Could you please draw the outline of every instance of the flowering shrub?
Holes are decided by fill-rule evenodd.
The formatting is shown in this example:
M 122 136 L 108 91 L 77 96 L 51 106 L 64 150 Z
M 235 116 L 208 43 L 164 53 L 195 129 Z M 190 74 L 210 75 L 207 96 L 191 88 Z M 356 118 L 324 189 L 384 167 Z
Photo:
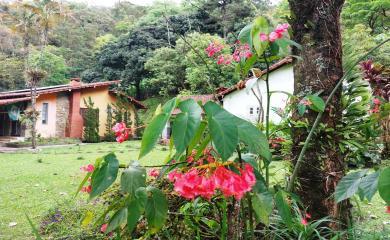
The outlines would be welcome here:
M 120 143 L 122 143 L 128 139 L 132 133 L 131 129 L 126 127 L 126 124 L 123 122 L 119 123 L 117 123 L 112 129 L 114 132 L 116 137 L 116 141 Z

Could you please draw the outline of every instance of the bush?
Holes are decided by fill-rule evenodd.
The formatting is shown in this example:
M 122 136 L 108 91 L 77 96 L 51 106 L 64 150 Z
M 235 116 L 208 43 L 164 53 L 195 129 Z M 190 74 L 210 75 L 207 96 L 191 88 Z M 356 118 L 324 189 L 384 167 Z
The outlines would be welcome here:
M 99 130 L 99 109 L 95 109 L 91 98 L 89 97 L 88 101 L 84 99 L 85 107 L 86 105 L 86 110 L 83 117 L 84 117 L 84 133 L 83 138 L 84 136 L 84 142 L 92 143 L 96 143 L 100 141 Z

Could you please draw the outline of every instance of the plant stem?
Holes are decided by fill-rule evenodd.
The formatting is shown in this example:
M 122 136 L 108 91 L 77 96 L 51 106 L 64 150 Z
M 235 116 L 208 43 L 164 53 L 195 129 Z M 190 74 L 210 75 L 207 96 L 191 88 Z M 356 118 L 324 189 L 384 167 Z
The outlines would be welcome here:
M 266 78 L 266 85 L 267 97 L 266 116 L 266 137 L 269 142 L 269 118 L 270 112 L 269 114 L 270 108 L 270 97 L 271 97 L 269 85 L 269 63 L 266 56 L 265 52 L 264 51 L 263 56 L 267 67 Z M 266 187 L 269 188 L 269 164 L 271 163 L 267 163 L 265 164 L 266 178 Z
M 222 200 L 221 206 L 222 210 L 221 211 L 222 215 L 221 228 L 221 238 L 219 239 L 223 240 L 227 239 L 227 225 L 228 227 L 227 218 L 227 203 L 225 198 L 223 196 L 223 202 Z
M 323 112 L 319 112 L 313 124 L 302 148 L 299 155 L 289 182 L 287 186 L 287 191 L 290 192 L 293 190 L 295 180 L 296 180 L 298 173 L 303 162 L 303 159 L 309 144 L 313 136 L 314 132 L 318 126 L 320 122 L 323 115 Z M 358 59 L 354 64 L 350 66 L 346 72 L 340 79 L 330 94 L 325 103 L 325 107 L 327 106 L 337 91 L 342 85 L 343 81 L 347 78 L 355 66 L 364 59 L 371 53 L 379 48 L 387 42 L 390 41 L 390 38 L 389 38 L 379 44 L 366 53 L 366 54 Z
M 250 239 L 254 239 L 254 230 L 253 213 L 253 207 L 251 197 L 248 193 L 247 195 L 248 206 L 249 214 L 249 223 L 250 235 Z

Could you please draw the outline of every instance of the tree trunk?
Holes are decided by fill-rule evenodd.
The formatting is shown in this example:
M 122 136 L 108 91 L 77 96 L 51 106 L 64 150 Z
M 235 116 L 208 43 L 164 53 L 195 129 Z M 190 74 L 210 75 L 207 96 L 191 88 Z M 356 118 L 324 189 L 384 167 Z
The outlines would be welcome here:
M 31 127 L 31 135 L 32 145 L 32 149 L 36 149 L 37 145 L 36 132 L 37 134 L 36 127 L 37 118 L 36 101 L 36 85 L 33 85 L 33 83 L 31 83 L 30 91 L 31 95 L 31 101 L 32 115 L 31 122 L 32 120 Z
M 298 61 L 294 68 L 295 83 L 294 94 L 300 98 L 308 94 L 313 94 L 319 91 L 323 91 L 320 96 L 325 100 L 343 75 L 342 62 L 342 48 L 339 19 L 344 0 L 289 0 L 292 16 L 290 22 L 294 35 L 293 39 L 303 46 L 301 50 L 293 49 L 293 54 L 301 57 L 303 61 Z M 331 228 L 344 228 L 350 216 L 350 202 L 344 202 L 337 205 L 332 195 L 338 182 L 344 174 L 344 163 L 338 147 L 338 141 L 336 132 L 326 132 L 322 130 L 317 131 L 304 157 L 304 162 L 298 174 L 298 186 L 296 191 L 299 195 L 305 206 L 315 219 L 330 216 L 335 220 L 340 221 L 342 225 L 331 224 Z M 326 124 L 326 128 L 335 130 L 341 118 L 341 89 L 334 97 L 326 109 L 321 122 Z M 308 133 L 306 128 L 293 128 L 293 152 L 295 163 Z M 318 113 L 310 110 L 302 117 L 297 114 L 292 115 L 295 121 L 307 119 L 312 125 Z

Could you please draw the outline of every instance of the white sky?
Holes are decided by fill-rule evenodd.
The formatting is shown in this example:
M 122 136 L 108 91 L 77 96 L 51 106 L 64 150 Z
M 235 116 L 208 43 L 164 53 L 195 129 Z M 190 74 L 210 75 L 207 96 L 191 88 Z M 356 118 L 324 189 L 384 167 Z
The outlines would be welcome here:
M 128 1 L 135 4 L 144 6 L 152 4 L 155 1 L 153 0 L 71 0 L 69 1 L 79 2 L 83 2 L 89 4 L 87 5 L 104 6 L 108 6 L 106 7 L 112 6 L 119 1 Z M 281 1 L 282 0 L 271 0 L 272 3 L 275 4 Z M 183 1 L 181 0 L 169 0 L 171 1 L 179 3 Z

